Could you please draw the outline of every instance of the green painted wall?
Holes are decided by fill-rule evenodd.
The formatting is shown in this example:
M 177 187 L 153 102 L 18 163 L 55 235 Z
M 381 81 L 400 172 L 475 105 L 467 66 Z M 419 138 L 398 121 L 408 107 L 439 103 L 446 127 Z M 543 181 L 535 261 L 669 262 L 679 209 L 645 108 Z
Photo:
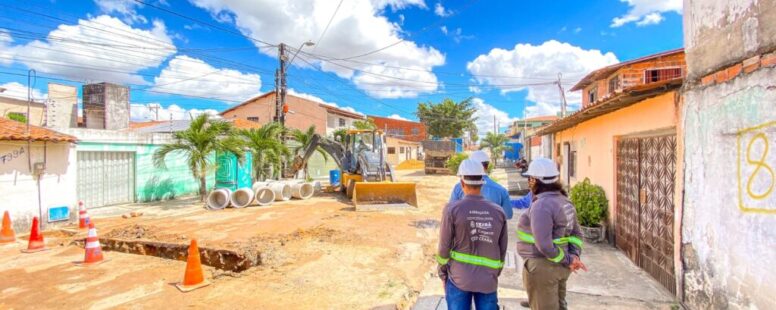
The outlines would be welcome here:
M 162 146 L 160 145 L 133 144 L 99 143 L 89 142 L 78 142 L 77 151 L 103 151 L 126 152 L 135 152 L 135 201 L 140 202 L 153 201 L 178 197 L 185 195 L 198 194 L 199 183 L 191 174 L 184 154 L 176 152 L 169 154 L 166 158 L 167 169 L 156 168 L 153 163 L 153 153 Z M 215 185 L 215 173 L 209 173 L 207 180 L 208 190 Z M 215 160 L 213 155 L 211 162 Z

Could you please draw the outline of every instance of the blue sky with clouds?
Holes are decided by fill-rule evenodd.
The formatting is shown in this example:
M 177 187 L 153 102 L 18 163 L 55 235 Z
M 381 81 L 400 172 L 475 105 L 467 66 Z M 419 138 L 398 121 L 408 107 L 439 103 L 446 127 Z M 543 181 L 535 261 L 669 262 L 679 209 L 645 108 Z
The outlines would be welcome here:
M 274 87 L 274 71 L 277 66 L 277 44 L 283 42 L 293 50 L 309 39 L 317 45 L 303 48 L 289 70 L 288 86 L 297 94 L 368 114 L 414 119 L 415 106 L 420 100 L 437 102 L 447 97 L 457 100 L 474 97 L 481 132 L 493 127 L 494 115 L 502 127 L 515 118 L 553 113 L 559 109 L 560 94 L 553 82 L 561 72 L 566 90 L 587 72 L 606 65 L 682 46 L 682 0 L 524 1 L 342 0 L 302 0 L 168 0 L 22 1 L 0 0 L 0 87 L 7 87 L 6 96 L 26 97 L 27 69 L 37 70 L 36 97 L 44 99 L 48 81 L 76 85 L 81 81 L 118 83 L 130 86 L 134 120 L 153 119 L 147 105 L 161 104 L 163 118 L 183 118 L 192 113 L 221 110 Z M 572 107 L 579 103 L 579 93 L 566 93 Z

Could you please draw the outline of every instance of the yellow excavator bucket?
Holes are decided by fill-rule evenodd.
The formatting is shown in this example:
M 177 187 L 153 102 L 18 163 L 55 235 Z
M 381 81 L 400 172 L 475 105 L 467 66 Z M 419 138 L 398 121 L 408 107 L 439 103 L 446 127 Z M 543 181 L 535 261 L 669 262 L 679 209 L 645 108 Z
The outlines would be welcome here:
M 354 187 L 352 199 L 357 211 L 366 211 L 387 210 L 391 209 L 396 210 L 404 210 L 410 207 L 418 207 L 416 191 L 416 183 L 408 182 L 357 182 Z

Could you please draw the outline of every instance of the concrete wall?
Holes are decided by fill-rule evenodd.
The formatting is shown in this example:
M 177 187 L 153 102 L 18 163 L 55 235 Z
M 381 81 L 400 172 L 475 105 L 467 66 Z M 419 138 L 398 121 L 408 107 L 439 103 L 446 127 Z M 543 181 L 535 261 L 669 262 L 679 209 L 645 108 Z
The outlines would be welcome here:
M 683 118 L 685 153 L 682 262 L 684 266 L 684 302 L 693 309 L 776 309 L 776 268 L 775 248 L 776 244 L 776 129 L 776 64 L 773 60 L 776 43 L 776 0 L 717 1 L 685 1 L 685 43 L 687 47 L 690 82 L 685 86 Z M 750 69 L 741 72 L 740 68 L 729 71 L 724 68 L 736 63 Z M 747 66 L 753 58 L 762 59 L 761 66 Z
M 45 143 L 45 160 L 44 158 L 44 142 L 34 142 L 28 147 L 27 142 L 5 141 L 0 141 L 0 188 L 0 196 L 3 200 L 0 204 L 0 212 L 8 210 L 11 216 L 14 228 L 17 234 L 29 232 L 32 217 L 41 215 L 41 206 L 42 210 L 41 226 L 49 226 L 47 211 L 50 207 L 66 206 L 70 208 L 70 221 L 77 219 L 76 200 L 76 163 L 75 146 L 69 143 Z M 38 188 L 38 178 L 30 171 L 27 155 L 31 155 L 31 163 L 46 162 L 45 172 L 40 178 L 40 184 Z M 39 188 L 41 201 L 38 200 Z
M 685 48 L 690 79 L 695 79 L 735 62 L 739 62 L 745 58 L 768 51 L 772 51 L 776 46 L 776 11 L 776 0 L 684 0 L 684 28 Z
M 77 91 L 76 87 L 52 83 L 48 83 L 48 96 L 46 114 L 46 126 L 52 128 L 70 128 L 77 127 Z
M 0 96 L 0 117 L 6 117 L 7 119 L 9 113 L 20 113 L 26 115 L 27 113 L 27 101 L 13 98 L 4 97 Z M 45 119 L 45 113 L 44 115 L 45 105 L 38 102 L 33 102 L 30 106 L 30 115 L 28 118 L 31 125 L 42 126 Z

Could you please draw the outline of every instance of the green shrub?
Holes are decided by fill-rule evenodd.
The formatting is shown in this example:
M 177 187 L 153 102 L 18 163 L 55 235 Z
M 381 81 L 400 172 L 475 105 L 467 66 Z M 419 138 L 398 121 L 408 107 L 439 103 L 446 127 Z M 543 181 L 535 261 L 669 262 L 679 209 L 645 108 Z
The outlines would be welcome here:
M 570 199 L 576 209 L 578 219 L 581 226 L 592 227 L 597 226 L 603 221 L 607 214 L 608 202 L 604 191 L 601 186 L 592 184 L 587 177 L 583 182 L 578 183 L 571 188 L 570 193 Z
M 465 153 L 457 153 L 459 154 L 455 154 L 448 159 L 445 165 L 453 175 L 457 174 L 458 169 L 461 162 L 469 157 L 469 155 Z
M 25 115 L 24 114 L 16 113 L 8 113 L 7 116 L 8 119 L 23 123 L 27 123 L 27 119 Z

